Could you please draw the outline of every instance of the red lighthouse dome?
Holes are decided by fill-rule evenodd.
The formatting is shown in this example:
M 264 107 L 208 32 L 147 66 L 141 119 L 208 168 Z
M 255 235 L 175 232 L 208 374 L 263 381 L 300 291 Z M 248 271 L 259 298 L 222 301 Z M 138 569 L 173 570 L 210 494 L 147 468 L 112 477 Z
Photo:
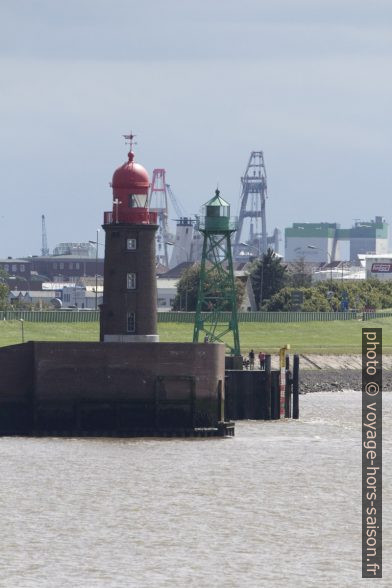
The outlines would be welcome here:
M 142 165 L 134 162 L 134 154 L 131 150 L 128 154 L 128 161 L 121 166 L 114 172 L 112 181 L 113 195 L 114 198 L 120 198 L 131 193 L 140 194 L 148 194 L 149 184 L 149 180 L 148 173 Z
M 111 185 L 113 192 L 113 222 L 143 224 L 152 222 L 148 208 L 149 178 L 148 173 L 144 167 L 134 161 L 134 154 L 132 150 L 128 153 L 128 161 L 114 171 Z

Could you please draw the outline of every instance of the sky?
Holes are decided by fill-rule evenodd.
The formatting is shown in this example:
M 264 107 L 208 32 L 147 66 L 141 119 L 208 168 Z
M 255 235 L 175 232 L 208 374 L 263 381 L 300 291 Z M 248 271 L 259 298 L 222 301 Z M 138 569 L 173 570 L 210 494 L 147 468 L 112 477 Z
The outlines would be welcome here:
M 345 229 L 357 219 L 366 221 L 380 214 L 391 224 L 392 75 L 392 3 L 388 0 L 142 0 L 0 0 L 0 176 L 1 196 L 0 219 L 0 258 L 41 254 L 41 214 L 45 214 L 50 250 L 58 243 L 94 240 L 103 220 L 103 211 L 111 209 L 110 181 L 114 170 L 128 158 L 123 136 L 131 130 L 137 135 L 136 158 L 151 174 L 154 168 L 165 168 L 168 182 L 186 214 L 196 214 L 218 186 L 236 214 L 241 190 L 240 180 L 252 150 L 263 150 L 268 179 L 267 222 L 269 234 L 276 226 L 282 230 L 294 222 L 339 222 Z

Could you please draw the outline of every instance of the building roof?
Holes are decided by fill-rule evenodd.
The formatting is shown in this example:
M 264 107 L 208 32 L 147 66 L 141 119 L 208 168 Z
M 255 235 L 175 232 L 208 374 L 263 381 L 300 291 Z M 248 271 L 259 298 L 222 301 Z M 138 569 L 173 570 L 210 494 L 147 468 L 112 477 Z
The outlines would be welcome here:
M 47 298 L 51 299 L 55 297 L 56 293 L 56 291 L 52 291 L 47 290 L 43 291 L 31 290 L 25 291 L 27 290 L 11 290 L 9 294 L 13 297 L 18 297 L 19 295 L 23 296 L 27 296 L 33 298 Z
M 229 203 L 224 200 L 220 195 L 220 191 L 216 188 L 215 195 L 204 205 L 210 207 L 210 206 L 225 207 L 230 207 Z
M 8 264 L 17 263 L 25 264 L 27 263 L 26 259 L 14 258 L 1 258 L 0 261 L 0 263 L 4 263 Z
M 156 266 L 156 274 L 158 275 L 163 274 L 169 271 L 169 268 L 161 263 L 158 263 Z
M 173 268 L 168 271 L 164 273 L 159 275 L 158 282 L 163 278 L 180 278 L 184 271 L 189 268 L 193 266 L 195 262 L 191 261 L 186 261 L 188 262 L 182 262 Z
M 83 261 L 95 262 L 97 258 L 93 257 L 84 255 L 85 256 L 74 254 L 68 254 L 64 255 L 60 255 L 38 256 L 34 256 L 25 258 L 19 261 L 25 262 L 28 261 L 32 262 L 37 261 L 63 261 L 65 260 L 78 262 Z M 102 262 L 105 260 L 99 257 L 97 260 L 98 262 Z

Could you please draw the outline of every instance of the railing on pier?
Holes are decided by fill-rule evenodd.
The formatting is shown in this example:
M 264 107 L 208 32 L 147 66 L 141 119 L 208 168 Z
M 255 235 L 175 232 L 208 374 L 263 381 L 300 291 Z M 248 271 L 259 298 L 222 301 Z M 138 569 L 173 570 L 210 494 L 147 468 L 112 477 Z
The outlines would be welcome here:
M 9 321 L 16 320 L 21 320 L 29 322 L 56 322 L 63 323 L 86 322 L 97 322 L 99 319 L 99 311 L 91 310 L 60 310 L 38 311 L 10 311 L 0 311 L 0 320 L 5 320 Z
M 238 312 L 238 322 L 278 322 L 280 323 L 295 322 L 350 320 L 358 319 L 358 313 L 355 311 L 339 312 L 275 312 L 260 311 L 256 312 Z M 158 312 L 158 322 L 173 322 L 194 323 L 195 312 L 171 311 L 173 312 Z M 223 313 L 220 314 L 223 323 L 231 319 L 231 312 Z M 208 319 L 209 313 L 202 313 L 202 318 Z

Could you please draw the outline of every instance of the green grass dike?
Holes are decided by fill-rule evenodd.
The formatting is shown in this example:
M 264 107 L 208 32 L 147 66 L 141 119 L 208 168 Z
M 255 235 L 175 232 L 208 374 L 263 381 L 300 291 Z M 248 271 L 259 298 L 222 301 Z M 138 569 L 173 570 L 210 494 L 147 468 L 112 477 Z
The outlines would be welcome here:
M 240 330 L 241 352 L 246 355 L 252 347 L 256 352 L 261 351 L 275 353 L 288 342 L 293 353 L 342 354 L 361 354 L 361 334 L 363 328 L 373 328 L 377 327 L 383 329 L 383 353 L 392 355 L 392 317 L 368 321 L 355 320 L 347 321 L 284 323 L 239 323 Z M 99 322 L 85 323 L 42 323 L 25 321 L 23 325 L 25 341 L 99 341 Z M 192 342 L 193 325 L 189 323 L 158 323 L 160 342 Z M 22 325 L 20 321 L 0 321 L 0 346 L 22 343 Z

